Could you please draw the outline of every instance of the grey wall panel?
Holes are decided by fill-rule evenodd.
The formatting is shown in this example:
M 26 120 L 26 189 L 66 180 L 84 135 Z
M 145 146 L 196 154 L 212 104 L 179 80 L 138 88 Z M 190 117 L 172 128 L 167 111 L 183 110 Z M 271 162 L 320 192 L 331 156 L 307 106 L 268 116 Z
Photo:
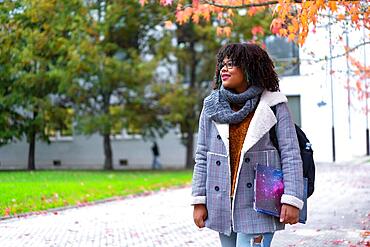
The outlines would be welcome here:
M 53 141 L 49 144 L 42 142 L 37 142 L 36 147 L 36 169 L 99 169 L 103 168 L 104 159 L 103 144 L 103 140 L 101 136 L 97 135 L 93 135 L 89 137 L 85 136 L 75 136 L 73 140 L 57 141 Z M 115 169 L 150 169 L 152 160 L 151 142 L 140 139 L 112 139 L 113 159 Z M 164 168 L 176 169 L 180 169 L 184 167 L 185 159 L 185 148 L 181 143 L 180 139 L 172 131 L 162 139 L 157 140 L 160 151 L 160 160 Z M 28 150 L 28 145 L 25 141 L 21 141 L 0 147 L 0 169 L 25 169 L 27 166 Z M 120 161 L 127 160 L 127 165 L 120 165 Z M 60 162 L 60 165 L 55 166 L 53 162 Z

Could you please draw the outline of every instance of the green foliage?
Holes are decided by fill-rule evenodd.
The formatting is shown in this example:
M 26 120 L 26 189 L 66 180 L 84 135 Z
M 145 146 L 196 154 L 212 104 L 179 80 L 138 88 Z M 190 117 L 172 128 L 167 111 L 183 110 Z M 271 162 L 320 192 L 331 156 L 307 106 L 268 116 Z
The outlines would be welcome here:
M 273 17 L 272 18 L 271 10 L 267 9 L 265 11 L 257 13 L 253 17 L 246 15 L 233 15 L 232 20 L 235 24 L 232 30 L 231 37 L 227 39 L 230 42 L 241 42 L 250 41 L 255 42 L 263 46 L 265 36 L 272 34 L 270 30 L 270 25 L 272 21 Z M 264 33 L 259 33 L 253 34 L 252 30 L 257 27 L 261 27 L 263 32 Z
M 174 8 L 164 8 L 153 2 L 146 4 L 143 9 L 137 0 L 118 1 L 104 0 L 85 1 L 81 0 L 29 0 L 11 1 L 0 2 L 0 127 L 0 145 L 25 136 L 30 143 L 35 143 L 35 137 L 48 142 L 50 137 L 54 136 L 56 130 L 67 130 L 66 134 L 71 134 L 73 121 L 77 122 L 77 132 L 89 135 L 99 132 L 104 138 L 104 147 L 106 158 L 112 157 L 109 136 L 123 127 L 149 138 L 165 135 L 169 127 L 180 126 L 184 142 L 192 149 L 192 137 L 197 128 L 198 117 L 202 106 L 202 99 L 210 92 L 215 65 L 215 54 L 224 43 L 244 41 L 250 39 L 261 40 L 263 35 L 251 36 L 251 29 L 256 25 L 261 25 L 266 32 L 270 19 L 269 15 L 260 14 L 257 18 L 236 15 L 232 21 L 239 23 L 234 29 L 230 39 L 216 36 L 216 26 L 220 24 L 216 19 L 209 23 L 202 22 L 197 25 L 190 23 L 176 27 L 170 30 L 164 28 L 164 21 L 173 18 Z M 166 78 L 156 78 L 155 74 L 158 64 L 171 67 L 176 66 L 178 73 L 174 82 Z
M 0 180 L 2 184 L 0 188 L 0 216 L 17 214 L 34 211 L 44 210 L 52 208 L 85 203 L 117 196 L 124 196 L 157 190 L 165 188 L 184 185 L 188 185 L 191 180 L 191 171 L 117 171 L 113 172 L 97 171 L 39 171 L 35 172 L 0 172 Z
M 21 0 L 0 2 L 0 81 L 0 123 L 4 126 L 0 131 L 0 144 L 4 144 L 16 138 L 20 139 L 25 135 L 30 143 L 34 143 L 36 138 L 46 141 L 58 130 L 68 129 L 68 134 L 71 134 L 71 114 L 66 113 L 71 109 L 78 124 L 77 131 L 86 134 L 99 133 L 106 136 L 112 134 L 112 129 L 123 128 L 134 128 L 146 136 L 164 135 L 163 121 L 157 118 L 155 105 L 149 103 L 147 96 L 158 60 L 155 56 L 150 59 L 146 56 L 155 53 L 151 46 L 160 38 L 153 30 L 161 21 L 166 10 L 155 4 L 142 9 L 136 0 L 122 1 L 89 1 L 75 0 L 69 1 Z M 116 110 L 111 112 L 113 106 Z
M 81 8 L 80 1 L 38 1 L 25 0 L 21 1 L 4 1 L 0 6 L 0 72 L 1 76 L 0 87 L 0 118 L 2 123 L 7 123 L 5 131 L 1 131 L 1 138 L 3 143 L 16 138 L 21 138 L 24 134 L 30 142 L 33 135 L 47 142 L 49 137 L 45 129 L 55 126 L 57 120 L 62 117 L 54 113 L 64 113 L 56 108 L 61 106 L 55 103 L 58 93 L 58 85 L 64 75 L 64 69 L 69 41 L 78 24 L 79 20 L 73 13 Z
M 196 25 L 191 22 L 181 25 L 177 25 L 174 31 L 170 30 L 166 32 L 171 34 L 160 41 L 157 45 L 157 50 L 162 52 L 168 63 L 176 63 L 178 70 L 178 78 L 177 83 L 164 86 L 160 85 L 158 90 L 155 90 L 161 100 L 159 102 L 164 108 L 164 118 L 174 126 L 179 125 L 183 136 L 186 137 L 188 133 L 192 133 L 196 132 L 198 119 L 202 105 L 202 100 L 212 91 L 215 66 L 216 55 L 221 46 L 227 43 L 252 41 L 262 44 L 265 35 L 270 34 L 269 29 L 269 25 L 271 18 L 267 13 L 260 13 L 254 18 L 247 16 L 234 15 L 232 21 L 239 24 L 232 29 L 231 37 L 218 37 L 216 31 L 217 25 L 201 22 Z M 251 31 L 256 26 L 260 26 L 264 33 L 255 35 Z M 170 37 L 176 37 L 177 43 L 174 45 Z M 217 24 L 218 20 L 213 20 L 213 24 Z
M 137 1 L 100 1 L 86 6 L 87 20 L 83 23 L 84 29 L 80 31 L 77 39 L 71 42 L 67 66 L 68 73 L 59 88 L 69 97 L 76 107 L 78 125 L 78 131 L 87 134 L 99 133 L 103 135 L 110 135 L 118 126 L 127 127 L 133 125 L 144 134 L 149 133 L 155 123 L 155 117 L 148 105 L 146 99 L 157 63 L 156 57 L 149 60 L 145 58 L 142 51 L 154 38 L 147 33 L 162 20 L 156 14 L 163 10 L 157 5 L 148 5 L 148 8 L 142 9 Z M 112 111 L 113 106 L 116 110 Z M 146 125 L 141 124 L 143 121 Z

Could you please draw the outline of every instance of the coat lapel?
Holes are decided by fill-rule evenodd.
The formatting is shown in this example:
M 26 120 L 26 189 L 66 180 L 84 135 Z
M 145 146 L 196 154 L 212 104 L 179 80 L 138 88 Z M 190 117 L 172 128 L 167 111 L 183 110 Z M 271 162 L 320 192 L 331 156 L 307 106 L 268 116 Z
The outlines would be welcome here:
M 241 152 L 241 159 L 243 158 L 245 153 L 257 143 L 276 123 L 277 121 L 276 117 L 271 108 L 271 106 L 275 105 L 279 103 L 287 102 L 287 99 L 285 95 L 279 92 L 270 92 L 265 90 L 262 95 L 253 117 L 250 123 L 246 136 L 244 140 L 243 145 Z M 229 155 L 229 124 L 224 124 L 218 123 L 213 121 L 223 142 L 225 146 L 227 151 L 227 155 Z
M 279 92 L 274 92 L 264 91 L 262 95 L 259 103 L 257 107 L 248 129 L 243 145 L 241 153 L 241 157 L 244 157 L 244 154 L 258 142 L 276 123 L 277 121 L 275 114 L 270 107 L 279 103 L 287 102 L 287 99 L 285 95 Z
M 251 121 L 244 141 L 242 149 L 242 156 L 262 138 L 276 123 L 277 121 L 275 116 L 273 112 L 269 106 L 264 104 L 259 104 L 259 105 L 256 109 L 254 116 Z

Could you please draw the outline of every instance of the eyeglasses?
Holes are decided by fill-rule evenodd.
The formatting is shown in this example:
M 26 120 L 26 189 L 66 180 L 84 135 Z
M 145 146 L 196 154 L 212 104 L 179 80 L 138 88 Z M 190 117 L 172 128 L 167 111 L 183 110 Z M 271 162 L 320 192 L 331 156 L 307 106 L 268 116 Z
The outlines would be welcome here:
M 236 66 L 232 60 L 227 61 L 226 63 L 224 62 L 221 63 L 221 69 L 225 67 L 225 65 L 227 69 L 233 69 L 235 66 L 236 68 Z

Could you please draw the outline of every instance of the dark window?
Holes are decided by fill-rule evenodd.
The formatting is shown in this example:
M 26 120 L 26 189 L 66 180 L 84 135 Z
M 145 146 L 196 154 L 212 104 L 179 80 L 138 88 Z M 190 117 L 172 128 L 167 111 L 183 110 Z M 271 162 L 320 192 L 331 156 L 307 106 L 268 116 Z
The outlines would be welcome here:
M 301 125 L 301 109 L 300 96 L 298 95 L 294 95 L 290 96 L 287 96 L 288 100 L 288 106 L 292 114 L 293 120 L 299 127 L 303 127 Z
M 61 166 L 61 160 L 53 160 L 53 165 L 56 166 Z
M 288 42 L 287 38 L 275 36 L 271 36 L 267 37 L 265 41 L 267 50 L 268 53 L 274 62 L 276 71 L 279 76 L 288 76 L 299 75 L 300 71 L 299 70 L 299 48 L 297 44 L 293 42 Z
M 128 160 L 126 159 L 119 159 L 119 165 L 122 166 L 128 166 Z

